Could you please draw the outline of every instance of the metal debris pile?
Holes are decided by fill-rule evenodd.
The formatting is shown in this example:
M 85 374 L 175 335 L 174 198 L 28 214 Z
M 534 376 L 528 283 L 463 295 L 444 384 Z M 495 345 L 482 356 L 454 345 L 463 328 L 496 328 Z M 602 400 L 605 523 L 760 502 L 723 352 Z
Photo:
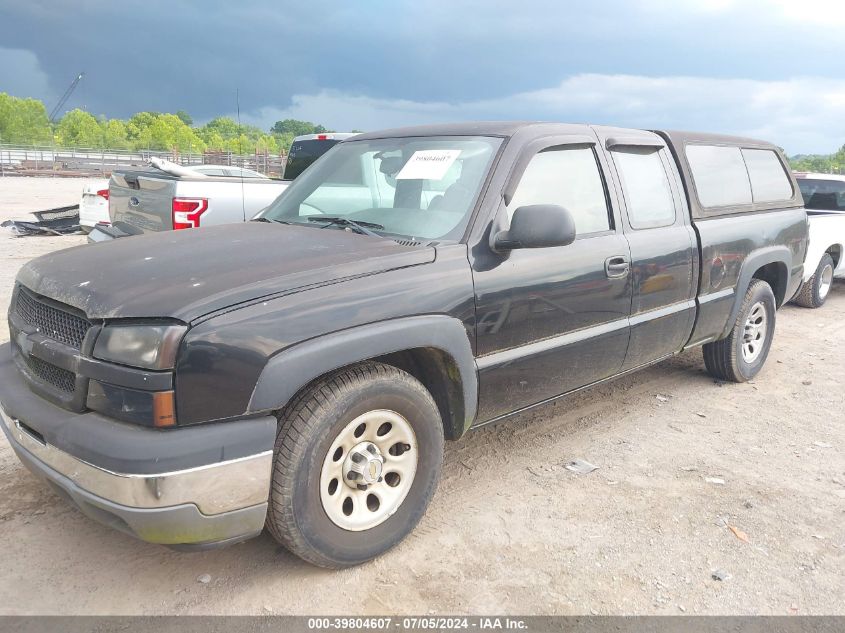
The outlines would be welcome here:
M 32 212 L 37 221 L 10 220 L 4 221 L 0 226 L 9 228 L 14 236 L 19 237 L 34 235 L 67 235 L 81 232 L 79 220 L 79 204 Z

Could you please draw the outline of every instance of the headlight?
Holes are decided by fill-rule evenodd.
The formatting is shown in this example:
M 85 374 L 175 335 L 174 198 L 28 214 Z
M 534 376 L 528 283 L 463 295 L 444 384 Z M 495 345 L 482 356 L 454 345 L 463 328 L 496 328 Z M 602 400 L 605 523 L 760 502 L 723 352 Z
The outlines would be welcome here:
M 182 325 L 163 324 L 159 325 L 109 325 L 103 328 L 96 341 L 93 354 L 98 359 L 150 370 L 164 370 L 174 368 L 179 344 L 188 327 Z

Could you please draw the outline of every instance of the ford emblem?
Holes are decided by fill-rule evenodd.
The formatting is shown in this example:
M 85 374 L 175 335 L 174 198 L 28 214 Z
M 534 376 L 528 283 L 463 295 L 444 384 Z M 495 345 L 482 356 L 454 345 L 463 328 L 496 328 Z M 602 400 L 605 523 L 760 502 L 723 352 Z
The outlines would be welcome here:
M 137 197 L 133 196 L 129 198 L 129 205 L 133 207 L 135 207 L 139 206 L 140 202 L 140 201 Z

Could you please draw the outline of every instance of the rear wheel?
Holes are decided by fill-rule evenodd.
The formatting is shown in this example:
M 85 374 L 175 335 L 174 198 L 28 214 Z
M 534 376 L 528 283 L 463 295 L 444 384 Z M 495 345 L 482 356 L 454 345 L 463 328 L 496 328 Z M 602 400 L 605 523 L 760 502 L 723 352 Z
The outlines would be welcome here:
M 764 364 L 769 352 L 774 332 L 776 315 L 776 303 L 771 287 L 764 281 L 754 279 L 749 286 L 733 327 L 727 338 L 704 345 L 703 354 L 706 368 L 711 375 L 721 380 L 736 382 L 744 382 L 754 377 L 760 370 Z
M 830 254 L 825 253 L 812 277 L 803 283 L 798 295 L 795 297 L 794 302 L 802 307 L 813 308 L 821 307 L 825 302 L 833 284 L 834 274 L 834 263 Z
M 436 405 L 426 388 L 406 372 L 382 363 L 363 363 L 322 378 L 304 391 L 282 416 L 276 443 L 273 479 L 266 526 L 273 536 L 293 553 L 321 567 L 339 568 L 358 564 L 378 556 L 400 542 L 418 523 L 436 489 L 443 457 L 443 425 Z

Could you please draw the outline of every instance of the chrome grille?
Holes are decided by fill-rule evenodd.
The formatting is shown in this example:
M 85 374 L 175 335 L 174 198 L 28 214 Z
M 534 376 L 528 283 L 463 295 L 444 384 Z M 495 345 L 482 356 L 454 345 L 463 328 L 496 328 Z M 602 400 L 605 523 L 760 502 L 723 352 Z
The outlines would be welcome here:
M 46 337 L 51 338 L 77 349 L 81 349 L 83 338 L 92 324 L 85 318 L 69 311 L 63 310 L 45 301 L 21 285 L 18 290 L 15 311 L 22 321 L 35 328 Z
M 24 360 L 29 371 L 39 380 L 65 393 L 73 393 L 75 389 L 75 374 L 71 372 L 58 367 L 31 355 L 25 355 Z

